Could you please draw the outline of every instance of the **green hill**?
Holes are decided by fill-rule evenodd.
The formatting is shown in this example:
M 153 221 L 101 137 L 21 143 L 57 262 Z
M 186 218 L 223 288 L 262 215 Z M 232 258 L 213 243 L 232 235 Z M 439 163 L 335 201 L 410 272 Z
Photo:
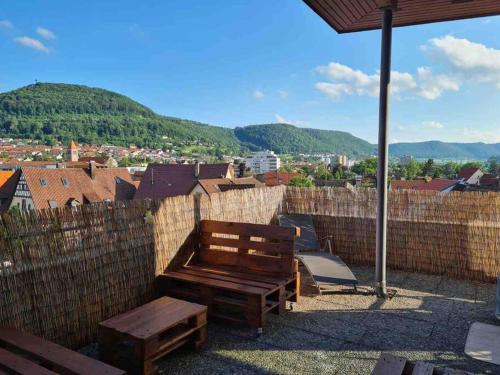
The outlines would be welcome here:
M 72 139 L 85 144 L 107 144 L 122 145 L 135 144 L 142 147 L 164 147 L 168 142 L 180 147 L 187 144 L 194 144 L 196 149 L 209 152 L 238 153 L 242 150 L 272 149 L 278 153 L 299 152 L 334 152 L 352 155 L 366 155 L 373 152 L 373 147 L 369 143 L 344 132 L 300 128 L 283 124 L 254 125 L 235 129 L 213 126 L 192 121 L 158 115 L 148 108 L 123 95 L 102 89 L 70 84 L 37 83 L 16 90 L 0 94 L 0 136 L 37 139 L 47 143 L 58 141 L 66 142 Z
M 494 155 L 500 155 L 500 143 L 493 144 L 477 143 L 449 143 L 438 141 L 426 141 L 428 142 L 405 143 L 390 144 L 390 154 L 393 156 L 411 155 L 417 158 L 451 159 L 460 160 L 466 160 L 470 159 L 477 160 L 485 160 Z
M 327 130 L 301 128 L 286 124 L 267 124 L 263 125 L 252 125 L 244 127 L 237 127 L 234 132 L 237 138 L 251 149 L 271 149 L 278 153 L 318 153 L 323 152 L 345 154 L 352 156 L 363 156 L 372 154 L 376 152 L 375 147 L 369 143 L 346 132 Z
M 234 153 L 240 151 L 240 143 L 236 138 L 232 129 L 207 125 L 192 121 L 158 115 L 146 107 L 125 96 L 106 90 L 79 85 L 44 83 L 37 83 L 9 92 L 0 94 L 0 136 L 38 139 L 48 143 L 58 140 L 66 142 L 72 138 L 80 143 L 127 145 L 132 143 L 142 147 L 163 147 L 167 142 L 179 145 L 189 142 L 198 142 L 210 148 L 218 147 L 222 152 Z

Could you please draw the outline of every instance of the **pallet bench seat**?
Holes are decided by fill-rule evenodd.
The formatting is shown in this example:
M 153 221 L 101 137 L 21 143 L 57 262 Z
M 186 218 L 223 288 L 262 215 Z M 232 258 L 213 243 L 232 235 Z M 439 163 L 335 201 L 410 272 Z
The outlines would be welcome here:
M 207 316 L 207 307 L 168 297 L 162 297 L 149 303 L 107 320 L 99 324 L 99 358 L 108 363 L 126 369 L 129 374 L 153 374 L 157 372 L 155 361 L 183 345 L 190 345 L 197 349 L 206 342 L 207 336 L 206 328 Z
M 125 374 L 125 371 L 119 369 L 41 338 L 9 327 L 0 327 L 0 373 L 31 374 L 54 374 L 58 373 L 71 374 L 99 374 L 114 375 Z
M 270 312 L 280 314 L 285 311 L 287 301 L 298 302 L 300 295 L 300 285 L 297 262 L 294 258 L 294 241 L 298 233 L 294 228 L 284 228 L 277 226 L 203 220 L 200 225 L 200 246 L 193 258 L 188 264 L 175 270 L 166 272 L 158 277 L 157 282 L 161 294 L 193 301 L 207 306 L 209 317 L 237 323 L 245 323 L 261 331 L 265 320 L 265 315 Z

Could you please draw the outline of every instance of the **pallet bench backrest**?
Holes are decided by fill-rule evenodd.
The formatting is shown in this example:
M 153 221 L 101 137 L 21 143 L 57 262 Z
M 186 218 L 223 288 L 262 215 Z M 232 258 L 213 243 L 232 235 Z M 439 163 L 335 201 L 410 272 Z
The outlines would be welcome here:
M 299 228 L 287 228 L 274 225 L 268 225 L 202 220 L 201 224 L 200 243 L 198 258 L 201 262 L 213 265 L 234 267 L 238 269 L 243 269 L 282 276 L 292 275 L 296 270 L 294 259 L 294 243 L 295 237 L 300 235 Z

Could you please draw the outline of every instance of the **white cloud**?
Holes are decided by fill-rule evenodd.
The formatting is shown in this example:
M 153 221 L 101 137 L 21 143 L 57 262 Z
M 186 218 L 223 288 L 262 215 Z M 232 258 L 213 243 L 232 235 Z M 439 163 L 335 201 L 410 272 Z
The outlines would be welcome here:
M 456 75 L 459 75 L 463 81 L 469 81 L 479 83 L 494 83 L 500 90 L 500 49 L 489 48 L 483 44 L 472 42 L 464 38 L 457 38 L 451 35 L 448 35 L 443 37 L 430 39 L 427 45 L 421 46 L 421 49 L 439 61 L 444 63 L 454 71 Z
M 379 73 L 370 75 L 363 72 L 338 63 L 331 63 L 326 66 L 320 66 L 315 70 L 328 78 L 333 82 L 320 82 L 316 83 L 316 88 L 326 94 L 333 99 L 337 99 L 344 95 L 353 95 L 378 97 L 379 93 Z M 407 72 L 391 71 L 391 92 L 401 99 L 401 94 L 416 94 L 430 100 L 436 99 L 445 91 L 459 91 L 462 82 L 460 78 L 455 76 L 442 74 L 433 74 L 430 68 L 426 67 L 418 68 L 416 77 Z
M 288 92 L 284 90 L 278 90 L 278 93 L 281 99 L 287 99 L 288 97 Z
M 429 67 L 420 67 L 417 69 L 417 73 L 419 81 L 419 86 L 418 94 L 426 99 L 433 100 L 439 97 L 445 91 L 459 91 L 462 81 L 459 77 L 442 74 L 435 75 Z
M 28 48 L 34 49 L 45 53 L 50 53 L 50 49 L 43 44 L 42 42 L 36 39 L 25 36 L 21 36 L 23 37 L 18 37 L 14 38 L 15 42 Z
M 54 39 L 56 38 L 55 34 L 51 31 L 47 29 L 42 27 L 38 27 L 36 30 L 37 33 L 44 38 L 49 40 Z
M 307 122 L 299 120 L 288 120 L 284 117 L 279 114 L 275 114 L 275 119 L 277 123 L 294 125 L 297 126 L 304 126 L 308 124 Z
M 265 98 L 264 97 L 265 95 L 264 94 L 261 90 L 255 90 L 253 93 L 254 98 L 259 99 Z
M 13 27 L 13 25 L 11 21 L 7 20 L 0 20 L 0 28 L 8 29 L 12 29 Z
M 435 129 L 443 129 L 444 127 L 445 126 L 441 123 L 436 121 L 425 121 L 421 123 L 424 128 Z
M 333 82 L 320 82 L 316 83 L 316 88 L 334 99 L 339 99 L 343 94 L 351 95 L 355 94 L 361 96 L 371 96 L 376 97 L 379 93 L 379 74 L 366 74 L 360 70 L 356 70 L 339 63 L 333 62 L 325 66 L 320 66 L 315 70 L 329 79 Z M 401 93 L 412 90 L 418 85 L 411 74 L 403 72 L 391 71 L 391 88 L 393 93 Z

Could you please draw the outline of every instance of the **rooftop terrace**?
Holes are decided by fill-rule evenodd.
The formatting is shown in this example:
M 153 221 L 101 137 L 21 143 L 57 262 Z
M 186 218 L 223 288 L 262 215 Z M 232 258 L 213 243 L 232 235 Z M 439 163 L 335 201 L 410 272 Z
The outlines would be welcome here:
M 219 373 L 258 374 L 269 373 L 292 374 L 324 373 L 337 374 L 370 374 L 382 352 L 404 357 L 412 361 L 423 360 L 440 366 L 487 374 L 499 374 L 499 367 L 471 359 L 464 354 L 464 346 L 470 324 L 475 321 L 497 324 L 494 317 L 495 285 L 453 280 L 442 277 L 395 271 L 389 271 L 388 279 L 397 290 L 397 295 L 391 300 L 383 301 L 374 296 L 343 294 L 338 288 L 336 294 L 320 295 L 304 279 L 304 297 L 294 310 L 280 317 L 271 315 L 262 337 L 256 340 L 253 330 L 210 323 L 209 328 L 209 339 L 206 347 L 198 352 L 181 350 L 158 363 L 163 373 L 176 374 L 186 373 L 195 374 Z M 352 267 L 353 271 L 360 280 L 360 284 L 369 287 L 373 279 L 373 267 Z

